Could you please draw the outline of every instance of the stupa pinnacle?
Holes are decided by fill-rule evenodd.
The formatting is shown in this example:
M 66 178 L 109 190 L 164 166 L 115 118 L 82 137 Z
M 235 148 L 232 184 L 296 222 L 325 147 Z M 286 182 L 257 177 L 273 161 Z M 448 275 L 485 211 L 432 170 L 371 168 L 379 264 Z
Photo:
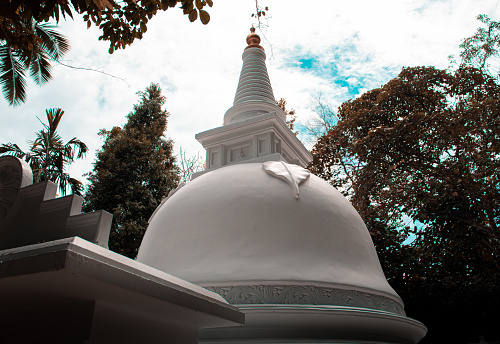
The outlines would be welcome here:
M 226 125 L 248 119 L 269 112 L 276 112 L 280 118 L 285 121 L 286 114 L 276 105 L 274 96 L 266 66 L 266 55 L 264 49 L 260 44 L 260 37 L 255 32 L 255 28 L 251 27 L 251 33 L 245 38 L 248 45 L 244 50 L 243 57 L 243 64 L 233 105 L 226 113 L 224 117 L 224 125 Z
M 252 26 L 250 29 L 251 32 L 252 33 L 247 36 L 246 41 L 248 45 L 249 46 L 245 48 L 245 50 L 251 47 L 257 47 L 263 50 L 264 52 L 264 48 L 261 46 L 260 45 L 260 36 L 254 32 L 256 31 L 254 27 Z

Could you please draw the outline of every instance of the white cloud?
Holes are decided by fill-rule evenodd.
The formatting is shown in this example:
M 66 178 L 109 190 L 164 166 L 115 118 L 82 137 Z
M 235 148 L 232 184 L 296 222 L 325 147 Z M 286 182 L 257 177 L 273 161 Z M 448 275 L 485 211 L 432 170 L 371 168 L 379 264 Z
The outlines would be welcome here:
M 98 41 L 99 31 L 94 28 L 87 30 L 85 24 L 79 18 L 61 25 L 61 30 L 71 41 L 73 49 L 66 57 L 70 65 L 97 69 L 127 80 L 124 82 L 96 72 L 76 70 L 60 66 L 54 67 L 54 80 L 42 88 L 30 86 L 27 103 L 13 109 L 0 100 L 0 142 L 22 143 L 34 137 L 34 132 L 42 127 L 35 116 L 43 120 L 45 108 L 62 107 L 66 113 L 61 125 L 61 134 L 67 141 L 75 135 L 92 148 L 86 160 L 75 164 L 71 170 L 77 178 L 91 169 L 94 153 L 103 143 L 97 135 L 98 130 L 124 124 L 127 115 L 138 100 L 136 92 L 143 90 L 151 82 L 159 82 L 167 99 L 166 108 L 171 114 L 166 135 L 175 141 L 176 153 L 181 145 L 191 156 L 204 149 L 193 139 L 196 133 L 221 125 L 224 113 L 232 104 L 241 65 L 241 54 L 246 44 L 245 38 L 254 19 L 250 17 L 255 5 L 253 1 L 216 0 L 211 10 L 211 22 L 204 27 L 200 22 L 190 23 L 180 9 L 170 9 L 150 20 L 144 39 L 109 56 L 107 43 Z M 340 1 L 319 0 L 309 4 L 302 1 L 281 0 L 267 1 L 260 0 L 261 5 L 270 7 L 269 28 L 264 32 L 269 42 L 262 41 L 268 55 L 274 55 L 268 66 L 275 96 L 286 99 L 290 108 L 295 108 L 299 116 L 305 118 L 311 115 L 310 105 L 311 96 L 320 92 L 334 103 L 346 95 L 342 87 L 332 84 L 331 76 L 302 69 L 289 63 L 290 52 L 298 46 L 302 54 L 317 56 L 325 63 L 337 63 L 332 58 L 331 50 L 352 43 L 359 55 L 340 65 L 346 79 L 354 82 L 369 74 L 370 85 L 361 85 L 363 90 L 379 86 L 387 81 L 389 74 L 383 71 L 413 65 L 434 65 L 443 69 L 448 65 L 447 56 L 458 51 L 459 40 L 472 34 L 478 25 L 475 16 L 481 13 L 489 14 L 493 19 L 500 20 L 499 2 L 488 0 L 463 1 L 453 0 L 434 1 L 426 0 L 382 0 L 377 2 L 366 0 Z

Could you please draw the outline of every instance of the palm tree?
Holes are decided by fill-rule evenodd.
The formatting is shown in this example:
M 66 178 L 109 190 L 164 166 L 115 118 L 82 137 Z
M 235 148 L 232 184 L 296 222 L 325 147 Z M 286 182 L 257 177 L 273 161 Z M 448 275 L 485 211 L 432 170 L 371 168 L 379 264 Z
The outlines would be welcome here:
M 36 37 L 36 41 L 31 50 L 28 51 L 9 46 L 5 41 L 0 41 L 0 83 L 4 97 L 12 107 L 26 102 L 26 72 L 29 71 L 29 76 L 39 87 L 52 78 L 50 61 L 58 61 L 69 50 L 70 46 L 68 41 L 65 37 L 54 30 L 55 26 L 47 23 L 38 23 L 32 19 L 21 21 L 23 25 L 33 31 Z
M 88 149 L 86 145 L 76 137 L 65 143 L 57 132 L 57 128 L 64 113 L 60 108 L 46 110 L 48 124 L 42 123 L 43 129 L 36 133 L 36 140 L 27 142 L 31 145 L 28 152 L 23 152 L 17 144 L 9 143 L 0 145 L 0 155 L 7 154 L 26 160 L 32 169 L 34 182 L 47 181 L 58 183 L 61 194 L 65 195 L 68 188 L 75 194 L 81 195 L 83 187 L 81 182 L 73 178 L 65 171 L 69 165 L 77 159 L 83 158 Z

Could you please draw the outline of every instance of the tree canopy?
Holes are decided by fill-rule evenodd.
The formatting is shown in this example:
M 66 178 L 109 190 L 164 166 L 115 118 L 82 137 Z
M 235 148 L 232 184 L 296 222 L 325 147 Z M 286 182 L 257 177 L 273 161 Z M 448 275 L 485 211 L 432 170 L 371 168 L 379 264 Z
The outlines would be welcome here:
M 57 131 L 58 126 L 64 114 L 64 110 L 58 109 L 46 109 L 47 124 L 42 123 L 44 128 L 36 133 L 36 137 L 34 141 L 29 141 L 30 145 L 29 151 L 25 152 L 15 143 L 8 143 L 0 145 L 0 155 L 4 154 L 13 155 L 21 159 L 25 159 L 32 169 L 33 175 L 33 182 L 36 183 L 43 181 L 51 181 L 59 185 L 59 189 L 62 195 L 66 194 L 68 188 L 75 194 L 81 195 L 83 187 L 81 182 L 76 179 L 71 177 L 66 171 L 69 165 L 77 159 L 83 158 L 88 150 L 86 144 L 75 137 L 65 143 Z
M 483 14 L 476 17 L 485 27 L 479 27 L 476 31 L 474 35 L 463 40 L 460 46 L 462 50 L 460 54 L 462 66 L 471 66 L 479 69 L 485 72 L 489 72 L 491 67 L 488 61 L 496 58 L 496 66 L 498 71 L 498 59 L 500 56 L 499 50 L 500 46 L 500 22 L 493 21 L 488 16 Z M 489 74 L 495 77 L 498 77 L 498 72 L 490 73 Z
M 151 84 L 145 91 L 139 93 L 140 101 L 128 115 L 128 122 L 122 127 L 115 127 L 108 131 L 104 130 L 100 133 L 105 139 L 103 147 L 97 152 L 93 170 L 88 176 L 89 183 L 85 193 L 84 211 L 103 209 L 113 214 L 113 221 L 111 229 L 109 244 L 110 249 L 131 258 L 135 258 L 143 236 L 147 227 L 149 218 L 161 201 L 171 190 L 176 188 L 179 181 L 179 172 L 172 150 L 172 141 L 163 137 L 166 129 L 168 113 L 161 108 L 165 102 L 165 97 L 161 95 L 161 88 L 156 84 Z
M 122 1 L 106 0 L 57 0 L 49 1 L 27 0 L 0 0 L 0 83 L 5 98 L 11 106 L 23 103 L 26 99 L 26 87 L 25 72 L 29 69 L 30 75 L 37 85 L 42 85 L 51 78 L 50 70 L 52 61 L 57 61 L 69 50 L 69 44 L 65 37 L 54 30 L 54 25 L 48 22 L 68 17 L 73 18 L 74 13 L 81 14 L 88 27 L 95 25 L 103 32 L 98 40 L 110 41 L 109 54 L 118 49 L 122 49 L 131 44 L 137 39 L 141 39 L 146 31 L 148 21 L 160 11 L 165 11 L 170 8 L 179 5 L 183 12 L 191 22 L 199 18 L 204 25 L 210 21 L 210 15 L 204 8 L 213 6 L 212 0 L 126 0 Z
M 26 56 L 30 55 L 39 40 L 34 29 L 25 23 L 32 22 L 41 23 L 68 17 L 72 18 L 74 13 L 81 14 L 88 27 L 95 25 L 103 32 L 99 39 L 110 42 L 109 53 L 119 49 L 123 49 L 128 45 L 132 44 L 135 39 L 141 39 L 146 31 L 148 21 L 160 11 L 164 11 L 178 5 L 192 22 L 199 18 L 203 24 L 207 24 L 211 18 L 208 13 L 203 9 L 207 6 L 212 7 L 212 0 L 126 0 L 122 1 L 106 0 L 57 0 L 49 1 L 27 0 L 0 1 L 0 41 L 5 41 L 7 46 L 23 51 Z
M 287 101 L 283 98 L 278 99 L 280 100 L 275 100 L 277 106 L 285 112 L 286 116 L 286 123 L 287 125 L 294 134 L 297 135 L 298 133 L 297 131 L 293 131 L 295 130 L 295 122 L 297 118 L 296 110 L 292 108 L 291 110 L 286 109 Z
M 466 311 L 478 310 L 477 302 L 486 294 L 498 306 L 500 254 L 500 120 L 500 87 L 493 77 L 473 67 L 462 67 L 453 72 L 441 70 L 431 67 L 403 68 L 399 75 L 381 87 L 367 92 L 358 98 L 342 104 L 338 112 L 339 122 L 317 142 L 312 151 L 314 159 L 310 170 L 328 180 L 348 197 L 364 219 L 371 233 L 388 277 L 406 302 L 409 315 L 424 321 L 432 315 L 441 314 L 451 303 L 462 317 Z M 481 308 L 481 315 L 467 316 L 476 326 L 479 318 L 486 324 L 493 315 L 491 306 Z M 405 246 L 403 241 L 411 233 L 415 241 Z

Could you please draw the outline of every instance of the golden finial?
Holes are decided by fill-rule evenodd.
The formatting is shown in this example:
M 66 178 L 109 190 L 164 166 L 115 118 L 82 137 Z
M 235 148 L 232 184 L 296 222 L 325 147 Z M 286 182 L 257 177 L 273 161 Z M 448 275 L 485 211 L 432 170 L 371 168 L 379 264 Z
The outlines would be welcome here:
M 255 33 L 256 29 L 252 26 L 250 29 L 251 33 L 247 36 L 246 41 L 248 45 L 245 49 L 245 50 L 249 48 L 256 47 L 261 49 L 263 50 L 265 49 L 261 46 L 260 45 L 260 36 Z

